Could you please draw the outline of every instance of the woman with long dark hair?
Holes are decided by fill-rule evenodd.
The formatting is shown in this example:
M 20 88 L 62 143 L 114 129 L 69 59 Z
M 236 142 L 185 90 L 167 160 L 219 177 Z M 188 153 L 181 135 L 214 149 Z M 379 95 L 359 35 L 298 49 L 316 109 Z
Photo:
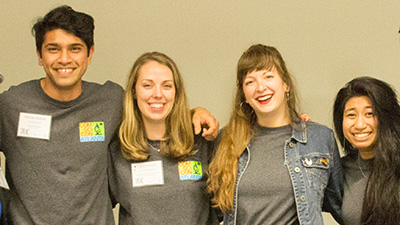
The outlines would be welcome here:
M 344 196 L 342 209 L 344 224 L 367 224 L 392 225 L 400 223 L 400 204 L 399 191 L 400 169 L 400 108 L 395 91 L 386 82 L 370 77 L 361 77 L 348 82 L 338 93 L 334 105 L 334 123 L 337 136 L 347 155 L 342 159 L 342 163 L 345 177 Z
M 323 224 L 322 211 L 329 211 L 339 223 L 341 222 L 342 176 L 337 147 L 332 130 L 313 122 L 306 122 L 299 119 L 297 105 L 296 89 L 292 77 L 289 73 L 282 57 L 276 48 L 259 44 L 250 47 L 240 58 L 237 67 L 236 94 L 232 113 L 228 124 L 218 138 L 220 142 L 214 158 L 209 167 L 208 191 L 213 195 L 212 200 L 215 206 L 220 208 L 224 214 L 224 224 Z

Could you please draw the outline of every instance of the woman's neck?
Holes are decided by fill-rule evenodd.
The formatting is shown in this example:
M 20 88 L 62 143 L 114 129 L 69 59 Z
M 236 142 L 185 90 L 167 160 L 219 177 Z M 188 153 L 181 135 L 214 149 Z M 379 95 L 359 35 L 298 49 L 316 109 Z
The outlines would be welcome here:
M 275 114 L 263 115 L 257 116 L 257 122 L 260 126 L 267 127 L 281 127 L 290 124 L 291 120 L 288 112 L 284 112 L 286 113 L 279 113 Z
M 165 135 L 166 128 L 165 127 L 165 123 L 152 123 L 144 122 L 146 131 L 147 138 L 151 140 L 163 140 Z
M 375 154 L 375 153 L 374 149 L 370 148 L 372 149 L 366 149 L 360 150 L 359 148 L 359 153 L 361 157 L 361 158 L 365 160 L 374 158 Z

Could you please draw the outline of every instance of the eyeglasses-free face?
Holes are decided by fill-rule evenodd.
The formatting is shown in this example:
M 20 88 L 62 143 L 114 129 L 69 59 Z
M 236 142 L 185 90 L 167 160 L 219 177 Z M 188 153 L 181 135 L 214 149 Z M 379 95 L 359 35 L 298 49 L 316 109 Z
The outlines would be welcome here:
M 135 88 L 135 95 L 137 103 L 142 115 L 145 124 L 154 123 L 165 123 L 165 119 L 170 113 L 174 105 L 176 88 L 175 87 L 172 71 L 166 66 L 154 61 L 149 61 L 140 68 L 139 75 Z
M 46 73 L 46 77 L 41 82 L 42 87 L 46 94 L 58 100 L 71 100 L 79 96 L 81 93 L 81 86 L 82 78 L 91 60 L 95 48 L 90 49 L 89 53 L 86 45 L 84 41 L 78 37 L 61 29 L 56 29 L 47 32 L 41 49 L 42 53 L 41 56 L 37 50 L 37 54 L 39 59 L 39 65 L 43 67 Z M 72 99 L 67 99 L 70 95 Z
M 245 78 L 243 84 L 243 90 L 246 101 L 254 110 L 257 116 L 257 120 L 260 125 L 268 125 L 267 120 L 281 121 L 282 122 L 275 123 L 274 126 L 281 126 L 289 123 L 289 117 L 288 108 L 285 95 L 290 90 L 287 84 L 283 82 L 277 70 L 274 67 L 270 70 L 261 70 L 248 73 Z
M 351 97 L 348 101 L 347 101 L 343 115 L 343 132 L 346 139 L 351 143 L 353 147 L 357 148 L 362 158 L 366 159 L 374 157 L 374 145 L 378 135 L 378 121 L 375 115 L 373 107 L 371 101 L 368 97 L 364 96 Z

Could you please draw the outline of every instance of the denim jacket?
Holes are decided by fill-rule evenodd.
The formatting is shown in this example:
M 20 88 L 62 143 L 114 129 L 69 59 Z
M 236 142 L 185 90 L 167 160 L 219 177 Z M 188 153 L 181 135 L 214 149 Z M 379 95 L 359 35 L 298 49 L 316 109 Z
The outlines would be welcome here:
M 306 122 L 302 121 L 297 125 L 296 129 L 292 129 L 292 136 L 286 141 L 284 149 L 285 159 L 284 163 L 288 169 L 292 183 L 295 198 L 298 217 L 301 225 L 318 225 L 323 224 L 322 211 L 330 212 L 337 222 L 342 224 L 341 213 L 341 208 L 343 192 L 343 179 L 337 146 L 332 130 L 326 127 L 313 122 Z M 238 168 L 234 196 L 233 210 L 224 216 L 224 225 L 236 225 L 237 215 L 238 191 L 239 182 L 249 163 L 251 156 L 249 147 L 248 145 L 241 155 L 238 161 Z

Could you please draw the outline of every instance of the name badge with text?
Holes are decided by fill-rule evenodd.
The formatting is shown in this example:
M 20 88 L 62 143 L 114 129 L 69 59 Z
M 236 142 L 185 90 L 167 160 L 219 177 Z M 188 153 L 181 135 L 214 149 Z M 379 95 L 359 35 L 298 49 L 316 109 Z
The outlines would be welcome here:
M 131 165 L 132 171 L 132 175 L 133 187 L 149 186 L 156 185 L 163 185 L 164 183 L 164 178 L 163 174 L 162 161 L 150 161 L 152 162 L 132 163 Z
M 23 137 L 49 140 L 50 138 L 51 119 L 52 117 L 48 115 L 33 114 L 29 113 L 25 113 L 21 112 L 19 118 L 18 128 L 17 135 L 19 137 Z

